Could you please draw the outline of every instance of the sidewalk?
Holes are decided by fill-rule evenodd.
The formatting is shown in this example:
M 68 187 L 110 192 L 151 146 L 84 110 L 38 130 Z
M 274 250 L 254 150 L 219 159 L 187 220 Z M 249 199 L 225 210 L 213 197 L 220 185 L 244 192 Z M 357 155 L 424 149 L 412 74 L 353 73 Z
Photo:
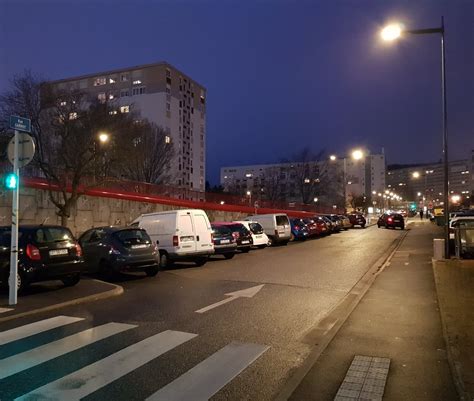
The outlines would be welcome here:
M 403 401 L 407 400 L 426 401 L 442 401 L 459 400 L 451 374 L 437 301 L 437 296 L 432 267 L 432 240 L 441 230 L 428 222 L 415 221 L 408 226 L 410 231 L 384 271 L 380 274 L 366 294 L 289 399 L 295 401 L 316 400 L 333 401 L 355 356 L 390 358 L 390 364 L 383 401 Z M 360 389 L 347 393 L 345 397 L 338 397 L 338 401 L 363 400 L 381 400 L 381 397 L 365 398 L 359 397 Z M 388 361 L 380 359 L 379 363 Z
M 123 288 L 115 284 L 88 278 L 82 278 L 78 284 L 72 287 L 64 287 L 60 281 L 54 281 L 34 284 L 24 295 L 18 296 L 18 301 L 17 305 L 13 307 L 8 305 L 8 289 L 0 289 L 0 322 L 41 312 L 57 309 L 66 306 L 107 298 L 113 296 L 123 294 Z

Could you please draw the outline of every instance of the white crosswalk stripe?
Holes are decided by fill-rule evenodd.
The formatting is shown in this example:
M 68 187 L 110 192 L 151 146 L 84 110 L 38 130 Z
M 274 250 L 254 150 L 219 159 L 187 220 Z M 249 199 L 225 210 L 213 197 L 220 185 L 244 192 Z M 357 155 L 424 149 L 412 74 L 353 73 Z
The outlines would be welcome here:
M 69 324 L 84 320 L 83 318 L 72 317 L 66 316 L 57 316 L 52 318 L 47 319 L 21 326 L 20 327 L 2 332 L 0 332 L 0 345 L 4 345 L 8 343 L 22 339 L 31 336 L 56 328 Z
M 2 379 L 50 360 L 73 351 L 84 347 L 95 342 L 127 330 L 138 327 L 134 325 L 115 323 L 110 323 L 92 328 L 86 330 L 64 338 L 19 354 L 0 360 L 0 379 Z
M 187 372 L 148 398 L 147 401 L 206 401 L 210 398 L 254 361 L 269 348 L 268 347 L 256 344 L 249 344 L 231 343 L 206 359 Z
M 44 401 L 49 400 L 67 400 L 69 401 L 78 400 L 107 385 L 181 344 L 197 336 L 196 334 L 168 330 L 141 341 L 81 369 L 62 378 L 52 382 L 16 399 L 17 400 L 40 400 Z

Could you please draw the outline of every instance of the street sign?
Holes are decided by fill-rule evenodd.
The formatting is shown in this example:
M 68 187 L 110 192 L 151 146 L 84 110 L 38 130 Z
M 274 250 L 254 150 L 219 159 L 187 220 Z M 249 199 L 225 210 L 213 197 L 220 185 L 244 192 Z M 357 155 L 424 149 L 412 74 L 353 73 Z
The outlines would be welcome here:
M 24 167 L 31 162 L 34 156 L 35 152 L 35 145 L 32 137 L 25 133 L 18 133 L 19 138 L 18 157 L 18 168 Z M 8 158 L 11 164 L 14 165 L 15 143 L 14 136 L 10 141 L 7 148 Z
M 10 128 L 16 130 L 30 133 L 31 131 L 31 121 L 30 119 L 16 116 L 10 116 L 9 124 Z

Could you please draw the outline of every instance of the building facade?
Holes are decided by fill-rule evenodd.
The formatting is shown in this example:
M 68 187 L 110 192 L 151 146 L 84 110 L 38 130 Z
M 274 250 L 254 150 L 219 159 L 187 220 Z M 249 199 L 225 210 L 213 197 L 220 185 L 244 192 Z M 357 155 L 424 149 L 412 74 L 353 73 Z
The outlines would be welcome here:
M 350 201 L 352 197 L 366 196 L 370 197 L 373 191 L 382 192 L 385 188 L 385 158 L 383 154 L 368 154 L 362 160 L 344 159 L 304 162 L 295 162 L 239 166 L 230 166 L 222 167 L 220 171 L 220 183 L 226 192 L 242 194 L 248 193 L 254 196 L 260 196 L 265 199 L 304 203 L 317 202 L 327 205 L 335 205 L 342 206 Z M 344 203 L 344 193 L 347 197 Z
M 406 165 L 396 165 L 388 166 L 387 173 L 387 188 L 395 191 L 407 200 L 414 201 L 418 203 L 426 205 L 438 206 L 442 204 L 444 191 L 444 170 L 443 163 Z M 454 203 L 471 203 L 470 199 L 474 194 L 474 149 L 468 158 L 463 160 L 458 160 L 449 162 L 449 171 L 448 176 L 450 197 L 455 199 Z
M 50 82 L 53 87 L 59 90 L 79 90 L 103 102 L 109 102 L 110 113 L 126 113 L 134 111 L 147 120 L 160 126 L 167 132 L 166 140 L 174 145 L 175 157 L 171 166 L 170 177 L 173 184 L 183 188 L 199 191 L 205 191 L 206 161 L 206 88 L 185 74 L 166 62 L 155 63 L 79 76 Z

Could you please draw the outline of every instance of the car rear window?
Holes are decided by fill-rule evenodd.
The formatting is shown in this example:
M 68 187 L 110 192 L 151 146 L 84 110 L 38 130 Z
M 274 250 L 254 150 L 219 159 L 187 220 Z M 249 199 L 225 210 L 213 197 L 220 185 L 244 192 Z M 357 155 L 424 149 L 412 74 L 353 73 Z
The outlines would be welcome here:
M 53 243 L 58 242 L 69 241 L 73 241 L 74 239 L 71 232 L 67 228 L 59 227 L 43 227 L 38 229 L 34 232 L 33 237 L 36 243 L 41 244 Z
M 148 244 L 152 242 L 146 231 L 137 229 L 128 230 L 124 230 L 113 233 L 113 237 L 117 239 L 121 244 L 125 246 L 129 246 L 137 244 Z
M 231 234 L 231 230 L 228 228 L 224 226 L 212 226 L 212 230 L 214 234 L 224 235 L 228 235 Z
M 263 232 L 264 231 L 262 226 L 258 223 L 249 223 L 249 227 L 252 232 L 252 233 L 257 234 L 262 234 Z
M 241 224 L 233 224 L 228 226 L 230 230 L 234 232 L 238 232 L 243 235 L 248 235 L 250 232 Z
M 285 215 L 277 215 L 276 218 L 276 225 L 279 226 L 287 225 L 289 224 L 288 217 Z

